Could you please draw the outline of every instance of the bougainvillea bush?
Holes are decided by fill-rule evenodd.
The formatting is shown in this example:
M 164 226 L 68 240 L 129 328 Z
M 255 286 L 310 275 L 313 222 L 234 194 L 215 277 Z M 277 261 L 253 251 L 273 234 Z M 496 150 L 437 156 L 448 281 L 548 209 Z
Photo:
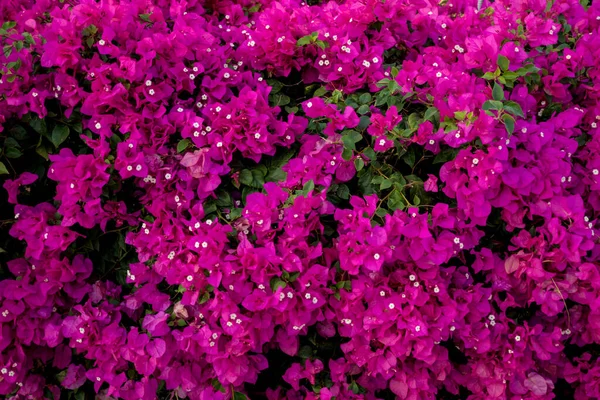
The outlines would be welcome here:
M 600 3 L 574 0 L 525 1 L 405 0 L 300 1 L 296 0 L 1 0 L 0 5 L 0 172 L 3 182 L 0 220 L 0 397 L 11 399 L 270 399 L 600 399 L 600 247 L 596 232 L 600 208 Z

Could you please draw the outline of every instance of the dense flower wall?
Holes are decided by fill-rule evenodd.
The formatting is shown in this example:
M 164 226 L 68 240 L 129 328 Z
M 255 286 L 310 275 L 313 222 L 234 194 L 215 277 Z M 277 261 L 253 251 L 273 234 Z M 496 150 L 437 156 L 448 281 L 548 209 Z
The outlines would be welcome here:
M 266 0 L 0 0 L 0 168 L 4 189 L 0 202 L 0 395 L 10 399 L 292 399 L 600 399 L 600 247 L 596 232 L 600 208 L 600 3 L 574 0 L 539 1 L 411 0 L 276 1 Z

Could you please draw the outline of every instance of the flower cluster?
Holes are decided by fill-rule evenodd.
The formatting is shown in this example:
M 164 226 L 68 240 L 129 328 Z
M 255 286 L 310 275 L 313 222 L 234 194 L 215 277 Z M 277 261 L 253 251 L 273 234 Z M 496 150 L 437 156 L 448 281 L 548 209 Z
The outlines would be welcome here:
M 596 224 L 600 215 L 600 3 L 572 0 L 510 2 L 374 0 L 312 1 L 31 0 L 0 3 L 0 174 L 5 174 L 0 241 L 0 395 L 10 399 L 98 398 L 131 400 L 164 398 L 215 399 L 441 399 L 600 399 L 600 249 Z

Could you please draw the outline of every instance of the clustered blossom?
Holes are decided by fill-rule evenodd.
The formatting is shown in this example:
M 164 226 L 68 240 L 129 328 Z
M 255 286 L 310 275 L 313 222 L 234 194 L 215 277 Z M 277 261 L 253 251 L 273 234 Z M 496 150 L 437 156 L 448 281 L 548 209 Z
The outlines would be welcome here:
M 377 399 L 389 394 L 401 399 L 431 399 L 442 391 L 475 399 L 553 399 L 560 381 L 569 383 L 577 400 L 600 398 L 600 250 L 597 227 L 600 210 L 600 3 L 585 7 L 577 0 L 509 2 L 498 0 L 479 9 L 476 1 L 414 2 L 406 0 L 282 1 L 50 0 L 0 3 L 0 20 L 17 23 L 0 38 L 4 45 L 31 37 L 31 44 L 1 53 L 0 134 L 25 117 L 58 118 L 48 104 L 57 104 L 66 118 L 81 113 L 86 151 L 77 153 L 65 145 L 50 155 L 44 174 L 25 172 L 3 182 L 15 214 L 8 234 L 24 244 L 24 251 L 6 263 L 8 272 L 0 282 L 0 395 L 13 399 L 61 398 L 61 392 L 89 386 L 106 399 L 153 400 L 161 389 L 186 399 L 234 399 L 234 392 L 247 393 L 270 367 L 275 350 L 293 360 L 279 373 L 286 385 L 265 390 L 267 399 Z M 420 177 L 423 190 L 440 201 L 379 213 L 386 199 L 361 191 L 363 166 L 378 168 L 397 148 L 420 149 L 424 159 L 454 154 Z M 86 231 L 98 227 L 103 235 L 113 229 L 126 233 L 122 246 L 136 254 L 119 283 L 108 279 L 80 250 L 87 245 Z M 383 80 L 392 83 L 415 110 L 438 110 L 414 126 L 399 104 L 365 105 L 362 111 L 301 89 L 312 84 L 346 95 L 363 91 L 377 95 Z M 484 104 L 498 96 L 484 74 L 495 74 L 500 55 L 510 63 L 502 78 L 515 74 L 514 85 L 503 85 L 503 96 L 522 110 L 509 133 L 501 115 L 483 111 Z M 292 77 L 302 81 L 293 109 L 282 104 L 269 79 Z M 25 190 L 38 184 L 41 177 L 56 185 L 54 198 L 36 205 L 19 201 Z M 336 346 L 330 357 L 304 356 L 302 344 L 317 337 Z M 276 177 L 239 167 L 270 162 L 293 147 Z M 348 150 L 344 140 L 352 129 L 362 129 L 373 151 Z M 327 193 L 339 184 L 358 181 L 345 203 L 335 204 Z M 224 183 L 247 189 L 229 194 L 231 205 L 220 207 Z M 539 71 L 539 82 L 515 77 L 531 64 Z M 10 79 L 5 66 L 19 61 L 18 79 Z M 135 205 L 119 196 L 130 184 Z M 490 236 L 490 227 L 500 226 L 504 238 Z M 526 310 L 528 315 L 515 317 L 515 310 Z M 411 127 L 400 133 L 401 122 Z

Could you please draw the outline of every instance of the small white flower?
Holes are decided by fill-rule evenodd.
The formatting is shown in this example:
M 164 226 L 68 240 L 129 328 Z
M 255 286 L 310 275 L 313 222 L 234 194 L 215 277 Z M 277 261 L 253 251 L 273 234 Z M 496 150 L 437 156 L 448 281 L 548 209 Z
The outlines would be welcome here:
M 435 286 L 433 290 L 435 294 L 436 293 L 439 293 L 440 291 L 439 287 L 437 286 Z
M 315 297 L 312 298 L 312 303 L 315 304 L 318 302 L 318 299 Z
M 390 303 L 388 306 L 389 309 L 392 310 L 395 308 L 395 304 L 394 303 Z
M 377 253 L 376 254 L 375 253 L 373 257 L 375 260 L 379 260 L 380 259 L 380 255 Z
M 134 168 L 130 165 L 126 167 L 127 171 L 132 171 L 133 169 Z
M 442 74 L 441 72 L 437 72 L 436 75 L 437 78 L 439 78 L 443 75 Z
M 312 106 L 312 102 L 308 101 L 310 102 L 306 103 L 307 108 L 311 108 Z
M 310 299 L 311 297 L 310 293 L 306 293 L 305 295 L 305 299 Z
M 95 125 L 96 130 L 97 129 L 100 129 L 101 127 L 101 125 L 98 121 Z
M 363 61 L 362 65 L 367 68 L 369 68 L 371 64 L 370 63 L 370 62 L 366 60 L 364 61 Z
M 416 276 L 412 274 L 409 276 L 409 279 L 411 282 L 416 280 Z
M 229 287 L 229 290 L 234 290 L 234 286 L 233 285 L 229 285 L 228 289 Z
M 459 237 L 455 237 L 454 239 L 454 243 L 457 244 L 461 243 L 460 242 L 460 238 Z
M 255 133 L 254 135 L 255 139 L 260 139 L 261 136 L 260 133 Z
M 101 39 L 101 41 L 100 39 L 98 43 L 100 46 L 104 46 L 105 45 L 105 41 Z
M 384 146 L 386 143 L 385 139 L 381 139 L 379 142 L 380 147 L 381 146 Z
M 0 373 L 5 374 L 8 372 L 6 368 L 2 368 L 0 371 Z
M 440 25 L 442 26 L 441 27 L 444 29 L 446 29 L 447 25 L 444 23 Z
M 597 169 L 593 169 L 592 173 L 594 174 L 592 175 L 597 175 L 599 174 L 599 170 Z
M 293 298 L 293 294 L 290 292 L 288 292 L 286 296 L 290 299 Z
M 566 58 L 568 60 L 569 60 L 573 57 L 571 55 L 567 55 Z
M 415 331 L 418 332 L 422 329 L 421 328 L 418 324 L 415 328 Z
M 456 328 L 453 326 L 451 326 L 450 329 L 450 331 L 455 331 Z
M 595 122 L 591 123 L 591 127 L 594 128 L 598 127 L 597 126 L 597 124 L 598 123 Z
M 225 74 L 223 75 L 225 79 L 226 79 L 230 78 L 230 74 L 226 72 L 227 73 L 223 73 Z
M 201 243 L 202 247 L 202 248 L 206 248 L 208 247 L 208 243 L 205 241 Z
M 9 371 L 8 375 L 10 376 L 8 377 L 13 377 L 15 375 L 14 371 Z
M 430 138 L 429 143 L 430 145 L 434 145 L 435 144 L 435 140 L 431 139 Z
M 550 35 L 553 35 L 554 33 L 553 29 L 552 31 L 551 29 L 549 32 Z
M 215 346 L 215 342 L 210 342 L 209 345 L 210 347 L 214 347 Z
M 150 95 L 154 95 L 155 93 L 154 89 L 150 89 L 149 92 Z
M 182 107 L 178 107 L 180 108 L 177 108 L 177 112 L 181 112 L 180 113 L 184 111 Z
M 216 145 L 218 148 L 222 147 L 223 145 L 223 143 L 221 142 L 217 142 Z
M 516 336 L 515 337 L 515 341 L 519 342 L 521 339 L 522 338 L 518 335 Z

